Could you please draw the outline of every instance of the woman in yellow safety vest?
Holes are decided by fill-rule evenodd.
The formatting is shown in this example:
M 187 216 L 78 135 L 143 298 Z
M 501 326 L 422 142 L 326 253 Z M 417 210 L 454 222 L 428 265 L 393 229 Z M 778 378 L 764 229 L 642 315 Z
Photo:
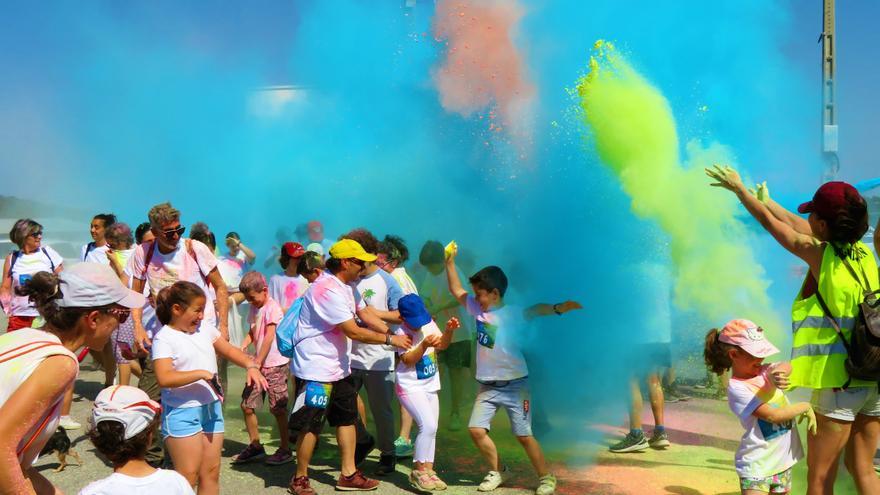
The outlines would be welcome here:
M 872 459 L 880 438 L 880 400 L 877 383 L 850 379 L 845 370 L 846 349 L 835 328 L 826 317 L 818 297 L 823 299 L 846 339 L 850 338 L 863 296 L 864 288 L 878 289 L 878 268 L 873 254 L 861 240 L 868 228 L 867 204 L 855 188 L 845 182 L 827 182 L 817 190 L 812 201 L 800 205 L 797 212 L 810 215 L 805 219 L 789 211 L 770 199 L 765 182 L 752 191 L 748 191 L 733 168 L 717 166 L 705 172 L 717 182 L 712 184 L 733 191 L 745 207 L 780 244 L 808 264 L 809 271 L 792 307 L 793 333 L 790 375 L 780 373 L 773 377 L 778 387 L 804 387 L 813 389 L 811 403 L 818 418 L 818 432 L 808 436 L 808 495 L 832 493 L 840 454 L 845 448 L 845 465 L 852 476 L 860 493 L 880 493 L 880 481 L 874 471 Z

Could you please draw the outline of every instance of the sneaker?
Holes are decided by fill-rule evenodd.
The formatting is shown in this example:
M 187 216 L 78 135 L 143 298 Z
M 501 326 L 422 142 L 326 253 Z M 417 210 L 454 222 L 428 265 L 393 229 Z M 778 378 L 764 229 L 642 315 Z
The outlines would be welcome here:
M 431 476 L 430 471 L 413 469 L 410 474 L 409 479 L 409 483 L 418 490 L 430 492 L 436 490 L 436 485 Z
M 668 404 L 680 402 L 681 398 L 672 391 L 665 390 L 664 388 L 663 397 L 664 402 Z
M 379 462 L 374 474 L 378 476 L 385 476 L 389 474 L 394 473 L 396 469 L 396 459 L 394 455 L 384 455 L 384 454 L 380 456 Z
M 460 431 L 462 428 L 462 421 L 460 415 L 454 412 L 450 417 L 447 427 L 448 431 Z
M 681 391 L 682 390 L 674 383 L 664 388 L 664 397 L 667 394 L 674 396 L 680 401 L 687 401 L 692 398 L 685 393 Z
M 274 454 L 266 458 L 264 462 L 267 465 L 281 465 L 292 462 L 294 458 L 291 450 L 279 448 Z
M 669 441 L 667 431 L 659 431 L 655 429 L 651 437 L 648 441 L 649 447 L 656 449 L 665 449 L 671 445 Z
M 314 495 L 317 493 L 310 486 L 309 478 L 306 476 L 302 476 L 300 477 L 294 477 L 291 481 L 288 488 L 288 492 L 295 495 Z
M 355 456 L 355 465 L 357 466 L 361 464 L 366 458 L 369 453 L 374 449 L 375 443 L 375 439 L 369 434 L 367 442 L 361 443 L 356 443 Z
M 614 453 L 623 453 L 641 451 L 645 450 L 649 448 L 649 443 L 642 432 L 635 434 L 630 431 L 623 440 L 609 447 L 609 450 Z
M 554 494 L 556 489 L 557 481 L 556 477 L 552 474 L 547 474 L 539 478 L 539 485 L 536 490 L 536 495 L 550 495 Z
M 434 485 L 434 491 L 440 491 L 445 490 L 449 487 L 445 482 L 440 479 L 437 474 L 433 469 L 429 471 L 431 477 L 431 481 L 433 481 Z
M 239 454 L 235 455 L 232 459 L 233 464 L 242 464 L 262 459 L 266 457 L 265 448 L 260 444 L 252 444 L 247 445 Z
M 412 441 L 403 437 L 399 437 L 394 441 L 395 453 L 396 457 L 400 458 L 407 457 L 412 457 L 414 453 L 414 449 Z
M 82 425 L 74 420 L 73 420 L 71 416 L 67 415 L 65 416 L 61 416 L 60 420 L 59 425 L 60 426 L 67 430 L 73 430 L 80 429 Z
M 341 491 L 367 491 L 377 489 L 379 485 L 379 481 L 368 478 L 365 477 L 362 472 L 358 470 L 350 476 L 346 476 L 340 475 L 336 485 L 336 490 Z
M 478 487 L 478 491 L 485 492 L 494 490 L 500 486 L 503 482 L 503 474 L 507 471 L 506 467 L 499 471 L 489 471 L 482 481 Z

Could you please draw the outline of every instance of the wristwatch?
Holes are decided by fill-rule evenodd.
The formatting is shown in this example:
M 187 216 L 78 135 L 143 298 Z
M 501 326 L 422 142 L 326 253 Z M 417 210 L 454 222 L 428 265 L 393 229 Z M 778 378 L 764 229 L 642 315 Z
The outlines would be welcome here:
M 386 334 L 385 343 L 387 345 L 391 345 L 392 343 L 391 336 L 390 334 Z
M 555 304 L 552 307 L 553 310 L 556 315 L 560 315 L 563 313 L 558 310 L 559 303 Z

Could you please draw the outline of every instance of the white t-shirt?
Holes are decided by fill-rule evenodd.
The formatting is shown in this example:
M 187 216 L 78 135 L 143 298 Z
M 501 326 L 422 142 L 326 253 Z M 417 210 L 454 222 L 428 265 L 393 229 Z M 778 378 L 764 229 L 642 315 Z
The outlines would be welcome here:
M 255 350 L 255 355 L 257 355 L 262 347 L 265 339 L 267 325 L 276 325 L 276 329 L 283 316 L 283 313 L 278 303 L 270 297 L 261 308 L 251 307 L 248 319 Z M 280 354 L 277 347 L 277 339 L 273 339 L 272 343 L 262 367 L 266 368 L 287 365 L 290 359 Z
M 143 309 L 141 322 L 148 336 L 151 340 L 153 336 L 162 326 L 158 319 L 154 309 L 149 300 L 146 300 Z M 121 266 L 125 267 L 123 272 L 130 278 L 129 285 L 130 289 L 134 278 L 131 271 L 132 265 L 132 260 L 136 247 L 127 250 L 114 250 L 113 252 Z M 142 292 L 144 296 L 149 297 L 151 293 L 149 281 L 145 279 L 144 287 Z
M 23 385 L 48 356 L 64 355 L 76 362 L 76 356 L 64 347 L 56 335 L 37 329 L 23 328 L 18 330 L 0 335 L 0 388 L 0 408 Z M 43 404 L 44 411 L 31 428 L 23 434 L 22 438 L 16 449 L 20 466 L 29 467 L 36 460 L 42 448 L 54 433 L 60 420 L 63 396 L 59 396 L 54 404 Z
M 308 281 L 301 275 L 291 277 L 282 273 L 282 274 L 272 276 L 269 281 L 269 293 L 272 298 L 278 302 L 284 312 L 290 307 L 293 301 L 304 294 L 309 285 Z
M 728 403 L 731 410 L 736 414 L 745 430 L 735 457 L 736 471 L 740 477 L 768 477 L 787 470 L 803 457 L 802 445 L 793 421 L 780 424 L 769 423 L 752 415 L 759 406 L 766 403 L 772 407 L 781 407 L 790 404 L 783 392 L 776 388 L 769 376 L 770 365 L 764 365 L 760 374 L 754 378 L 748 380 L 730 379 L 728 387 Z
M 41 271 L 52 272 L 53 268 L 57 270 L 63 264 L 63 258 L 53 249 L 49 246 L 43 246 L 35 252 L 28 254 L 21 253 L 12 266 L 9 274 L 12 280 L 12 294 L 9 316 L 38 316 L 39 314 L 27 296 L 18 296 L 14 290 L 33 277 L 33 275 Z M 15 253 L 7 257 L 10 263 Z
M 518 379 L 528 375 L 528 368 L 520 346 L 520 341 L 524 338 L 527 325 L 522 308 L 506 305 L 498 309 L 492 309 L 484 312 L 472 295 L 467 295 L 466 309 L 476 320 L 477 353 L 476 358 L 476 378 L 480 381 L 504 381 Z
M 214 308 L 212 292 L 207 285 L 205 278 L 218 264 L 216 257 L 206 245 L 198 241 L 190 240 L 192 249 L 198 260 L 198 264 L 187 251 L 186 246 L 187 239 L 180 239 L 176 249 L 170 253 L 164 254 L 159 251 L 157 241 L 142 244 L 137 247 L 134 254 L 131 258 L 127 270 L 135 278 L 148 281 L 154 298 L 161 289 L 172 285 L 178 281 L 188 281 L 194 283 L 204 290 L 206 294 L 206 303 L 202 325 L 217 327 L 217 316 Z M 145 248 L 153 249 L 153 254 L 144 277 Z
M 247 257 L 243 251 L 240 251 L 234 258 L 231 254 L 227 253 L 219 258 L 217 268 L 228 289 L 234 292 L 238 292 L 241 280 L 245 272 L 249 270 L 251 265 L 247 261 Z
M 355 317 L 357 310 L 366 306 L 352 287 L 344 283 L 329 272 L 325 272 L 311 285 L 305 293 L 294 337 L 294 355 L 291 361 L 291 371 L 294 376 L 304 380 L 328 383 L 338 381 L 350 375 L 349 341 L 338 325 Z
M 194 491 L 184 477 L 176 471 L 170 470 L 157 469 L 154 473 L 144 477 L 134 477 L 115 472 L 106 478 L 91 483 L 80 491 L 78 495 L 117 495 L 121 494 L 132 495 L 194 495 Z
M 182 371 L 206 370 L 217 374 L 217 359 L 213 344 L 221 335 L 215 327 L 202 324 L 195 332 L 191 333 L 177 330 L 167 325 L 163 326 L 154 336 L 152 346 L 152 360 L 171 358 L 174 370 Z M 162 388 L 161 393 L 162 405 L 178 408 L 196 407 L 214 402 L 220 399 L 211 386 L 204 380 L 197 381 L 177 388 Z
M 418 295 L 419 293 L 414 281 L 406 271 L 405 267 L 396 267 L 391 273 L 392 277 L 397 281 L 405 295 L 414 294 Z
M 109 265 L 109 261 L 106 254 L 110 247 L 106 243 L 102 246 L 93 246 L 91 250 L 89 247 L 93 243 L 87 243 L 81 247 L 81 254 L 79 260 L 85 262 L 92 262 Z
M 425 304 L 426 308 L 438 325 L 445 325 L 448 320 L 453 317 L 459 318 L 462 326 L 455 331 L 452 342 L 468 341 L 471 337 L 469 319 L 463 317 L 463 312 L 461 306 L 449 290 L 446 272 L 442 271 L 436 275 L 425 269 L 419 286 L 419 293 Z M 460 280 L 468 280 L 458 271 Z M 437 308 L 452 306 L 442 311 Z
M 383 311 L 396 310 L 399 299 L 404 295 L 399 285 L 390 274 L 381 269 L 377 269 L 374 273 L 359 280 L 356 285 L 356 290 L 364 302 L 369 306 Z M 351 367 L 359 370 L 381 371 L 390 372 L 394 370 L 394 348 L 390 346 L 351 341 Z M 389 331 L 394 332 L 396 325 L 392 325 Z
M 397 386 L 404 391 L 420 390 L 427 392 L 435 392 L 440 390 L 441 386 L 436 351 L 433 347 L 429 347 L 425 352 L 422 359 L 413 366 L 409 366 L 399 360 L 396 369 Z M 395 330 L 396 334 L 409 336 L 412 340 L 413 347 L 418 346 L 427 335 L 442 334 L 435 322 L 431 321 L 419 330 L 415 331 L 405 324 L 401 325 Z M 403 354 L 408 351 L 402 349 L 397 349 L 398 354 Z

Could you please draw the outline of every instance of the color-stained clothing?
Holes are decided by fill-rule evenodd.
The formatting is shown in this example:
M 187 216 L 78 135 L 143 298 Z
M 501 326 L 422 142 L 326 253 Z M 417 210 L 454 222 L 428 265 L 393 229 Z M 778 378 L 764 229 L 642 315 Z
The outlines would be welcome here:
M 472 295 L 467 295 L 466 309 L 476 320 L 477 355 L 476 360 L 476 380 L 481 381 L 508 381 L 522 378 L 528 376 L 528 368 L 520 346 L 527 324 L 522 308 L 508 305 L 484 312 Z
M 34 274 L 43 271 L 50 272 L 63 265 L 63 259 L 53 248 L 44 245 L 32 253 L 26 254 L 22 252 L 16 257 L 9 273 L 12 283 L 12 296 L 7 315 L 14 316 L 22 316 L 35 317 L 39 315 L 36 309 L 27 296 L 20 296 L 16 294 L 16 289 L 32 278 Z M 6 260 L 11 263 L 15 255 L 10 253 Z
M 396 311 L 399 299 L 404 295 L 399 285 L 390 274 L 378 268 L 374 273 L 362 278 L 356 284 L 355 289 L 366 305 L 382 311 Z M 390 372 L 394 371 L 394 349 L 390 346 L 364 343 L 352 340 L 351 349 L 351 367 L 355 369 Z M 390 325 L 390 331 L 394 332 L 396 325 Z
M 282 274 L 272 276 L 269 281 L 269 293 L 272 298 L 278 302 L 283 311 L 287 311 L 295 300 L 303 295 L 309 286 L 308 282 L 303 276 L 299 275 L 292 277 Z
M 266 338 L 266 333 L 268 325 L 275 325 L 276 327 L 283 317 L 283 313 L 280 306 L 275 300 L 270 297 L 260 309 L 252 306 L 248 319 L 250 327 L 251 336 L 256 353 L 258 354 L 264 343 Z M 288 365 L 290 360 L 279 353 L 276 341 L 273 337 L 270 349 L 261 367 L 269 368 Z
M 788 399 L 773 383 L 769 377 L 770 365 L 764 365 L 759 375 L 748 380 L 730 379 L 728 390 L 728 401 L 730 408 L 739 419 L 745 431 L 735 457 L 735 464 L 738 475 L 742 478 L 765 478 L 789 469 L 803 457 L 803 451 L 798 433 L 793 421 L 776 424 L 758 418 L 753 414 L 763 403 L 775 408 L 789 405 Z
M 250 269 L 251 265 L 247 260 L 245 253 L 241 250 L 235 257 L 228 253 L 218 258 L 218 263 L 217 268 L 229 291 L 234 292 L 238 292 L 240 283 L 244 273 Z
M 420 360 L 413 365 L 407 365 L 399 358 L 396 368 L 396 373 L 398 394 L 419 390 L 427 392 L 435 392 L 441 389 L 437 353 L 433 347 L 428 347 Z M 435 323 L 433 321 L 417 330 L 413 330 L 407 324 L 400 325 L 394 332 L 399 335 L 405 335 L 411 338 L 413 347 L 417 347 L 428 335 L 443 335 Z M 407 349 L 398 349 L 397 353 L 401 355 L 405 353 Z

